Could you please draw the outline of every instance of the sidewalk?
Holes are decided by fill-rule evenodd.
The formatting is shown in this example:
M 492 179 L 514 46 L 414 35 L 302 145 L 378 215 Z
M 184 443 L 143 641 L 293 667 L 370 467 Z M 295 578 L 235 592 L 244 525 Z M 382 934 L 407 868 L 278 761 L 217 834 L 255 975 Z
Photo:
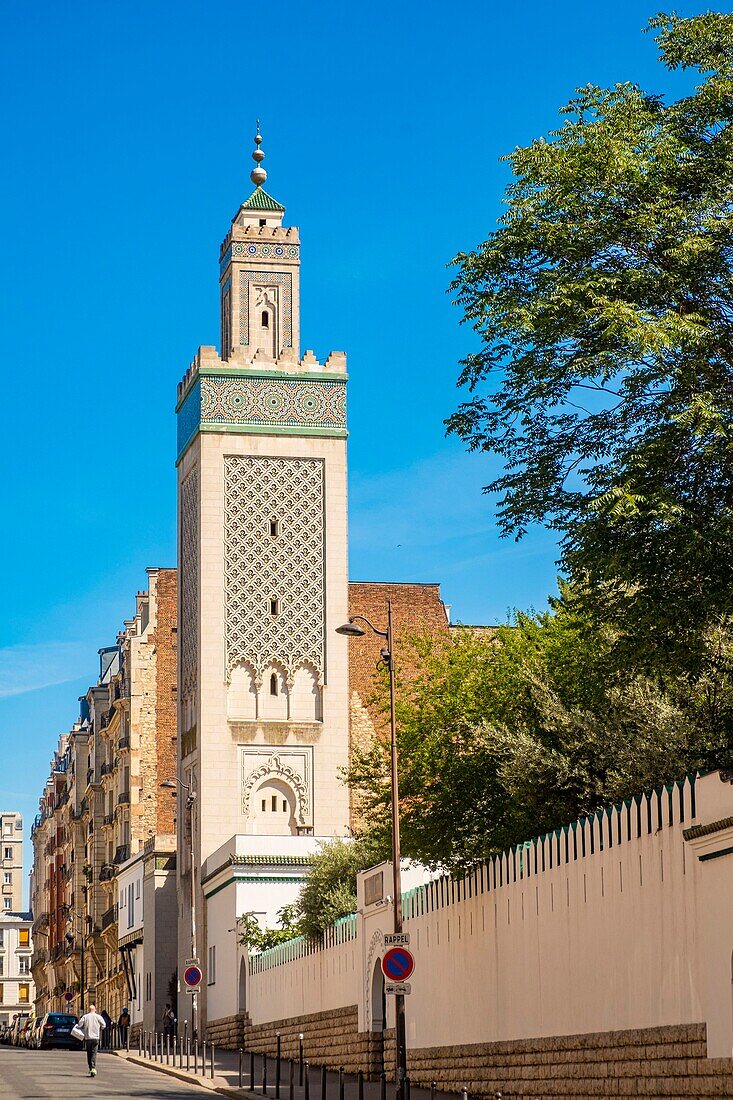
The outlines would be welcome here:
M 207 1045 L 206 1076 L 203 1075 L 200 1057 L 198 1064 L 198 1075 L 186 1070 L 186 1057 L 177 1056 L 175 1067 L 171 1054 L 169 1064 L 139 1056 L 136 1049 L 115 1051 L 115 1055 L 134 1064 L 148 1067 L 216 1094 L 248 1100 L 277 1100 L 275 1077 L 275 1057 L 267 1057 L 267 1087 L 262 1089 L 262 1054 L 255 1054 L 254 1082 L 250 1082 L 250 1053 L 245 1051 L 242 1061 L 242 1089 L 239 1088 L 239 1056 L 237 1051 L 215 1049 L 214 1076 L 211 1078 L 210 1049 Z M 339 1072 L 327 1071 L 325 1077 L 325 1095 L 321 1067 L 309 1067 L 309 1088 L 306 1088 L 305 1071 L 303 1086 L 298 1085 L 298 1067 L 295 1063 L 292 1100 L 325 1100 L 340 1100 Z M 409 1100 L 456 1100 L 456 1094 L 415 1087 L 411 1087 Z M 343 1074 L 343 1100 L 361 1100 L 358 1079 L 355 1075 Z M 289 1062 L 282 1060 L 281 1065 L 281 1079 L 278 1100 L 291 1100 L 289 1081 Z M 363 1100 L 382 1100 L 382 1082 L 378 1081 L 363 1081 Z M 386 1100 L 394 1100 L 394 1084 L 386 1081 Z M 193 1068 L 193 1056 L 189 1062 Z

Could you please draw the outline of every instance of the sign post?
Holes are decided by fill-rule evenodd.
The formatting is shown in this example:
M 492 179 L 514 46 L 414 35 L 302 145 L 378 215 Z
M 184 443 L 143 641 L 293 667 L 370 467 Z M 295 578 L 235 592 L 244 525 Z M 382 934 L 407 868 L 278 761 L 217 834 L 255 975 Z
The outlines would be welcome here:
M 200 965 L 192 963 L 186 967 L 183 975 L 184 983 L 186 987 L 186 992 L 192 994 L 199 993 L 203 975 Z
M 405 946 L 396 946 L 388 949 L 383 956 L 381 962 L 381 969 L 386 980 L 385 985 L 385 992 L 397 996 L 402 996 L 411 992 L 411 988 L 408 981 L 414 971 L 415 959 L 411 952 Z

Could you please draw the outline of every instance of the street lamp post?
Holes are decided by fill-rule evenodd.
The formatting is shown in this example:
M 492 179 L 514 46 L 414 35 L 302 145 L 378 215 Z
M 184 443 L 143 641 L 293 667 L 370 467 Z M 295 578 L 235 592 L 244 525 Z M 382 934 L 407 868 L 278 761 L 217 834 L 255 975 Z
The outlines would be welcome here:
M 195 895 L 194 850 L 193 808 L 197 794 L 193 788 L 193 776 L 191 784 L 183 783 L 179 778 L 175 777 L 164 781 L 159 785 L 165 789 L 175 789 L 177 784 L 186 794 L 186 807 L 188 815 L 188 819 L 190 842 L 190 878 L 191 936 L 191 959 L 198 961 Z M 198 995 L 195 991 L 191 994 L 192 1002 L 192 1036 L 194 1043 L 198 1041 L 198 1010 L 197 999 Z
M 387 599 L 387 631 L 378 630 L 366 617 L 359 615 L 351 616 L 346 624 L 335 629 L 337 633 L 350 637 L 362 637 L 366 632 L 357 623 L 363 623 L 377 636 L 385 639 L 386 644 L 380 651 L 381 660 L 388 670 L 390 699 L 391 767 L 392 853 L 393 881 L 393 929 L 395 933 L 402 933 L 401 847 L 400 842 L 399 795 L 398 776 L 398 761 L 396 735 L 394 643 L 393 630 L 392 603 Z M 403 994 L 395 994 L 396 1084 L 396 1095 L 399 1100 L 403 1097 L 405 1080 L 407 1072 L 406 1056 L 405 1002 Z

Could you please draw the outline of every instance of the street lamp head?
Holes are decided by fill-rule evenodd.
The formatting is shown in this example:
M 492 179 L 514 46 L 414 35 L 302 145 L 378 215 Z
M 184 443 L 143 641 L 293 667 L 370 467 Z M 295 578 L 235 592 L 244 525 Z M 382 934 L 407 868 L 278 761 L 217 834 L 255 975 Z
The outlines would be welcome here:
M 160 788 L 165 789 L 169 789 L 173 790 L 176 789 L 176 781 L 172 779 L 166 779 L 160 783 Z
M 364 636 L 365 632 L 360 626 L 353 622 L 350 621 L 336 628 L 335 633 L 349 637 L 360 637 Z

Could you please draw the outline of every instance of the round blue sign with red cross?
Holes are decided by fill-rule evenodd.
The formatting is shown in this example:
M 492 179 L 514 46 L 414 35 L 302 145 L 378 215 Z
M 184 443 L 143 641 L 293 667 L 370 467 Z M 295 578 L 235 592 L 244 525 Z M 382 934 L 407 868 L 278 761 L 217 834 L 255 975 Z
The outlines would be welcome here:
M 189 965 L 184 972 L 184 981 L 187 986 L 191 987 L 199 985 L 201 982 L 203 977 L 201 968 L 197 965 Z
M 410 951 L 403 947 L 394 947 L 385 952 L 381 962 L 382 971 L 386 979 L 393 982 L 404 982 L 408 980 L 414 971 L 415 962 L 414 957 Z

